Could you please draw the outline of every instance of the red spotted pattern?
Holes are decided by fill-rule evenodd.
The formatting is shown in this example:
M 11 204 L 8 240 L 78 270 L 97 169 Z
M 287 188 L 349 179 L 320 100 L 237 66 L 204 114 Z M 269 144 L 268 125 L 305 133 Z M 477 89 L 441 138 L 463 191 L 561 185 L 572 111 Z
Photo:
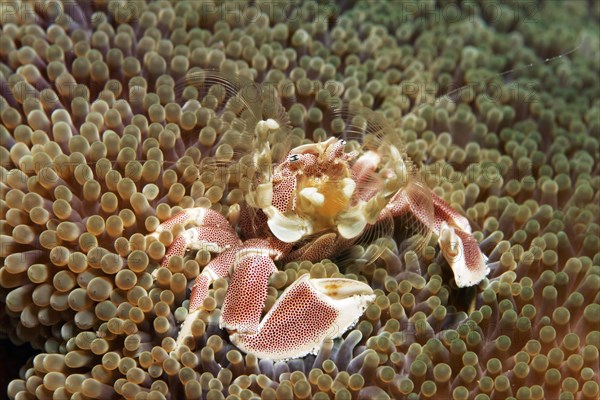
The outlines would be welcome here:
M 314 175 L 318 172 L 318 158 L 316 155 L 312 154 L 303 154 L 301 155 L 302 167 L 302 171 L 304 174 L 309 176 Z
M 439 237 L 441 225 L 444 221 L 454 228 L 455 232 L 462 241 L 462 248 L 458 250 L 458 256 L 463 257 L 467 268 L 473 272 L 479 272 L 484 276 L 485 264 L 485 260 L 477 242 L 470 232 L 470 226 L 466 218 L 458 213 L 443 200 L 432 192 L 421 194 L 431 196 L 433 200 L 433 217 L 426 211 L 429 207 L 419 206 L 418 195 L 415 195 L 415 191 L 409 194 L 410 186 L 407 190 L 403 190 L 397 193 L 390 202 L 388 206 L 393 215 L 397 217 L 409 211 Z M 448 260 L 451 265 L 453 260 Z
M 315 262 L 319 262 L 323 259 L 333 257 L 337 249 L 341 247 L 337 244 L 342 241 L 336 234 L 330 233 L 331 234 L 322 235 L 314 241 L 309 243 L 285 256 L 284 261 L 291 261 L 300 259 Z M 347 241 L 343 239 L 346 243 L 351 244 L 351 241 Z
M 210 278 L 205 274 L 201 273 L 195 280 L 191 293 L 190 298 L 189 308 L 189 312 L 193 312 L 201 306 L 202 306 L 203 302 L 208 296 L 209 287 L 212 282 Z
M 427 227 L 432 230 L 439 236 L 439 226 L 436 227 L 434 217 L 434 211 L 431 206 L 431 201 L 429 195 L 429 190 L 416 183 L 411 183 L 405 188 L 397 192 L 388 203 L 387 207 L 391 212 L 394 217 L 398 217 L 408 212 L 412 213 L 417 219 Z
M 343 159 L 345 143 L 345 141 L 340 140 L 333 144 L 328 146 L 325 152 L 325 158 L 328 163 L 333 163 L 339 159 Z
M 174 256 L 183 256 L 186 250 L 189 243 L 186 237 L 182 235 L 178 235 L 173 241 L 169 247 L 161 263 L 161 267 L 167 267 L 169 262 L 170 258 Z M 192 228 L 195 229 L 197 228 Z
M 261 314 L 267 294 L 269 276 L 277 270 L 271 258 L 267 256 L 255 255 L 245 257 L 235 266 L 222 309 L 222 326 L 232 330 L 245 333 L 253 333 L 257 331 Z
M 197 226 L 205 226 L 224 229 L 233 230 L 227 219 L 217 212 L 213 210 L 200 207 L 183 210 L 176 214 L 162 223 L 156 228 L 155 232 L 171 231 L 177 223 L 183 225 L 192 222 Z
M 435 207 L 436 219 L 440 223 L 435 225 L 439 228 L 441 221 L 446 221 L 450 225 L 456 227 L 461 230 L 466 232 L 470 232 L 471 227 L 468 221 L 464 216 L 460 214 L 455 210 L 447 203 L 433 192 L 430 193 Z
M 273 181 L 274 185 L 272 205 L 277 208 L 280 212 L 284 213 L 290 211 L 296 210 L 296 198 L 297 178 L 301 176 L 310 176 L 317 175 L 319 168 L 318 157 L 314 154 L 307 153 L 301 154 L 289 154 L 287 159 L 275 168 L 273 175 Z M 294 161 L 289 160 L 294 155 Z
M 190 297 L 190 312 L 195 310 L 202 305 L 203 301 L 208 295 L 209 288 L 215 279 L 229 277 L 231 268 L 234 264 L 235 258 L 241 246 L 237 245 L 224 251 L 210 261 L 205 267 L 200 275 L 195 280 Z
M 170 258 L 174 256 L 183 256 L 187 248 L 193 244 L 202 241 L 211 243 L 215 243 L 220 247 L 229 247 L 239 244 L 239 240 L 236 234 L 232 230 L 209 227 L 195 227 L 187 230 L 183 233 L 175 238 L 171 244 L 161 264 L 161 268 L 167 266 Z
M 195 218 L 196 225 L 201 226 L 199 225 L 205 226 L 223 229 L 233 231 L 233 229 L 226 218 L 222 215 L 214 210 L 203 208 L 196 208 L 192 209 L 197 215 Z
M 478 243 L 472 235 L 459 229 L 455 229 L 455 233 L 459 236 L 462 241 L 462 256 L 464 257 L 466 266 L 470 271 L 476 273 L 477 276 L 484 276 L 486 268 L 485 260 L 480 250 Z
M 220 278 L 228 277 L 231 271 L 236 255 L 239 250 L 240 246 L 238 245 L 226 250 L 217 256 L 209 262 L 204 269 L 206 271 Z
M 272 205 L 276 208 L 283 213 L 295 209 L 295 201 L 296 181 L 296 177 L 287 177 L 275 186 L 274 189 L 272 201 Z
M 241 234 L 244 238 L 253 238 L 263 236 L 265 231 L 268 231 L 267 218 L 262 210 L 250 209 L 250 207 L 243 203 L 240 208 L 240 215 L 239 226 Z
M 247 351 L 285 356 L 311 343 L 318 345 L 331 328 L 338 314 L 337 310 L 317 297 L 316 293 L 311 288 L 308 282 L 301 282 L 289 290 L 285 295 L 281 297 L 273 312 L 266 317 L 259 332 L 252 335 L 240 334 L 239 339 Z

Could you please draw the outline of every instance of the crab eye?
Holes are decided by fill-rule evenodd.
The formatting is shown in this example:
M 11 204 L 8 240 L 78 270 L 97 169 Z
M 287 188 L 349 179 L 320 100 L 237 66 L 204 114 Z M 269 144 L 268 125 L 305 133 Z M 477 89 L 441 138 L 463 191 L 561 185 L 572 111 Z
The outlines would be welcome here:
M 339 142 L 341 145 L 346 145 L 347 142 L 343 139 L 340 139 Z
M 288 157 L 288 161 L 293 162 L 300 160 L 300 156 L 297 154 L 293 154 Z

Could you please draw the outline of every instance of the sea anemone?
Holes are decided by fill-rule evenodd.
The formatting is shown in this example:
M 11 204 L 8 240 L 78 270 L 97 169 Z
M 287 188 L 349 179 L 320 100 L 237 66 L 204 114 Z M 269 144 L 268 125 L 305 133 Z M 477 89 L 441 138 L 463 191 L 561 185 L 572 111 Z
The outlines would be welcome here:
M 598 2 L 494 3 L 485 2 L 338 2 L 193 1 L 189 2 L 95 1 L 83 4 L 54 0 L 41 3 L 11 1 L 0 6 L 0 240 L 0 334 L 6 354 L 31 346 L 30 357 L 10 383 L 0 380 L 10 399 L 193 399 L 208 398 L 348 399 L 423 398 L 486 399 L 597 398 L 600 338 L 600 108 Z M 252 172 L 243 131 L 245 117 L 222 109 L 223 94 L 216 89 L 203 90 L 191 79 L 208 69 L 251 81 L 277 93 L 292 127 L 287 145 L 319 142 L 340 131 L 340 121 L 329 118 L 331 107 L 341 102 L 368 107 L 392 123 L 427 185 L 468 219 L 490 266 L 490 275 L 476 287 L 459 289 L 434 243 L 401 253 L 395 241 L 384 237 L 367 246 L 354 246 L 346 260 L 378 254 L 369 265 L 335 260 L 289 262 L 270 278 L 265 312 L 297 277 L 348 277 L 369 283 L 377 296 L 357 325 L 340 339 L 323 341 L 318 354 L 287 361 L 260 360 L 235 348 L 217 323 L 228 281 L 217 279 L 192 330 L 193 338 L 176 350 L 175 336 L 188 311 L 189 285 L 211 258 L 207 250 L 174 257 L 152 277 L 181 226 L 152 238 L 147 237 L 160 223 L 186 207 L 208 207 L 235 221 Z M 273 145 L 273 159 L 284 156 L 286 147 Z

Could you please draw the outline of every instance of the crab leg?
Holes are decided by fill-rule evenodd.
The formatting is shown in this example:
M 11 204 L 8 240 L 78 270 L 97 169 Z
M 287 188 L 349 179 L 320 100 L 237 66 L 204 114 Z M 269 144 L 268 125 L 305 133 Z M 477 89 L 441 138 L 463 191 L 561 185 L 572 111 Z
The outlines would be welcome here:
M 239 239 L 233 230 L 217 228 L 206 226 L 189 228 L 184 232 L 176 237 L 171 244 L 162 261 L 161 267 L 166 267 L 171 257 L 176 256 L 183 256 L 188 248 L 196 250 L 205 249 L 210 252 L 215 253 L 221 253 L 230 248 L 239 244 Z
M 239 240 L 237 244 L 221 253 L 207 264 L 195 280 L 192 287 L 189 304 L 189 312 L 181 326 L 176 342 L 178 347 L 183 344 L 185 338 L 192 336 L 192 325 L 199 315 L 203 302 L 208 296 L 210 287 L 215 280 L 220 278 L 224 278 L 230 275 L 230 271 L 240 247 Z
M 207 264 L 195 280 L 191 291 L 189 309 L 190 312 L 197 310 L 208 296 L 209 287 L 216 279 L 228 277 L 230 275 L 231 267 L 232 266 L 240 246 L 238 244 L 223 252 Z
M 250 239 L 240 246 L 233 259 L 230 283 L 224 300 L 220 322 L 220 327 L 233 331 L 248 333 L 257 332 L 261 314 L 267 295 L 268 281 L 272 273 L 278 271 L 273 260 L 279 259 L 289 251 L 290 245 L 275 239 Z
M 191 325 L 197 313 L 195 312 L 200 307 L 207 296 L 210 285 L 217 279 L 229 276 L 230 268 L 241 243 L 234 230 L 226 219 L 220 214 L 212 210 L 200 207 L 183 210 L 159 225 L 155 231 L 150 236 L 157 238 L 161 232 L 172 230 L 176 224 L 192 224 L 196 225 L 176 237 L 171 244 L 161 263 L 161 267 L 167 267 L 170 259 L 174 256 L 183 256 L 187 249 L 197 249 L 204 248 L 211 252 L 220 253 L 217 257 L 208 264 L 196 279 L 192 287 L 192 294 L 190 300 L 190 314 L 182 326 L 177 344 L 181 344 L 183 339 L 191 334 Z
M 186 224 L 191 223 L 197 227 L 208 226 L 215 228 L 226 229 L 233 232 L 233 229 L 225 217 L 213 210 L 202 207 L 197 207 L 183 210 L 176 214 L 159 225 L 155 230 L 155 232 L 149 235 L 157 238 L 160 233 L 164 231 L 171 231 L 177 223 L 186 226 Z
M 487 259 L 480 250 L 477 242 L 471 233 L 471 228 L 466 218 L 450 207 L 447 203 L 434 193 L 417 182 L 411 182 L 407 187 L 397 192 L 390 201 L 387 207 L 396 218 L 408 212 L 412 213 L 415 217 L 436 235 L 443 254 L 453 271 L 457 287 L 465 287 L 477 284 L 486 276 L 489 270 L 486 264 Z
M 187 230 L 174 239 L 161 263 L 161 267 L 166 267 L 171 257 L 176 255 L 183 256 L 187 248 L 195 248 L 193 249 L 205 248 L 212 252 L 221 252 L 229 248 L 233 245 L 239 244 L 239 240 L 235 232 L 227 220 L 221 214 L 209 209 L 199 207 L 184 210 L 163 222 L 148 236 L 158 239 L 159 234 L 165 231 L 171 231 L 178 224 L 183 225 L 192 224 L 196 227 Z

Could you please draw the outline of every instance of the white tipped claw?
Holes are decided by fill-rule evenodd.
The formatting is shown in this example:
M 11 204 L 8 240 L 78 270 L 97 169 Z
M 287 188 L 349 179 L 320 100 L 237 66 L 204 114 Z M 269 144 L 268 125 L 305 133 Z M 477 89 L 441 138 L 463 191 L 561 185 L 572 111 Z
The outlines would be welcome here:
M 457 260 L 456 260 L 460 255 L 460 249 L 462 245 L 460 238 L 456 234 L 454 227 L 449 226 L 445 221 L 441 223 L 440 229 L 440 233 L 438 241 L 439 244 L 444 256 L 449 263 L 455 264 Z
M 349 298 L 353 296 L 369 296 L 373 295 L 373 289 L 368 285 L 359 281 L 343 278 L 323 278 L 319 279 L 310 279 L 309 282 L 323 295 L 335 300 L 341 300 Z

